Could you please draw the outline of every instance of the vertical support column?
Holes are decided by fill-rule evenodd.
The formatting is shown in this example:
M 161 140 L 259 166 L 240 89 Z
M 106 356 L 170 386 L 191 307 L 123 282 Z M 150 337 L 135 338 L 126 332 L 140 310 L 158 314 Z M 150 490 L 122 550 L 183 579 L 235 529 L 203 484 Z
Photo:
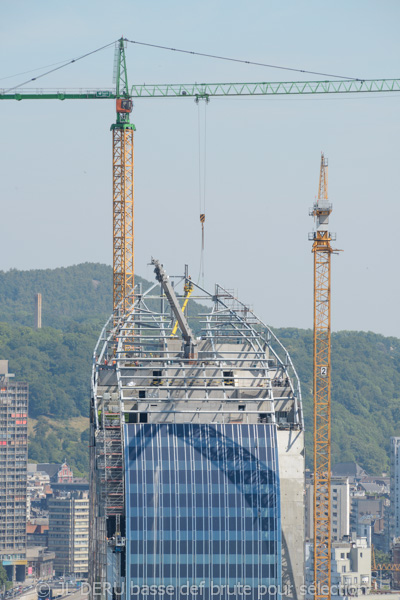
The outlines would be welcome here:
M 133 170 L 134 164 L 133 133 L 133 126 L 113 128 L 113 309 L 115 310 L 121 302 L 121 314 L 129 313 L 133 309 L 134 297 L 134 180 Z
M 331 437 L 331 317 L 330 309 L 331 291 L 331 256 L 332 250 L 328 231 L 317 231 L 313 246 L 314 260 L 314 500 L 314 582 L 317 587 L 314 597 L 319 600 L 329 600 L 331 596 Z
M 328 201 L 328 162 L 322 153 L 318 193 L 318 198 L 310 212 L 315 219 L 316 231 L 308 237 L 313 240 L 314 268 L 314 414 L 314 485 L 313 508 L 314 534 L 314 582 L 316 589 L 314 596 L 315 600 L 330 600 L 331 596 L 331 305 L 331 242 L 332 236 L 329 232 L 329 217 L 332 211 L 332 206 Z

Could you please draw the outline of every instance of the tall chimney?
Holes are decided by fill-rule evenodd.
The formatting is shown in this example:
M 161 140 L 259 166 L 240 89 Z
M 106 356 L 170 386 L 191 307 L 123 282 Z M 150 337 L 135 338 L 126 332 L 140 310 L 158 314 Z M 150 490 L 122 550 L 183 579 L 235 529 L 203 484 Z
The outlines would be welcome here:
M 41 293 L 37 293 L 35 296 L 35 328 L 38 329 L 42 328 L 42 297 Z

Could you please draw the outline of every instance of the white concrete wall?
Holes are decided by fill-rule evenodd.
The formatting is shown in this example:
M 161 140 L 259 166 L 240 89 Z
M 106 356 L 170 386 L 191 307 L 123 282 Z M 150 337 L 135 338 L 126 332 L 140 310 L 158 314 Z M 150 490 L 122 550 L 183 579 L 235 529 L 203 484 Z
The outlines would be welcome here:
M 277 435 L 279 458 L 279 468 L 281 497 L 282 541 L 283 598 L 301 599 L 300 588 L 304 583 L 304 572 L 305 566 L 304 562 L 305 534 L 304 503 L 305 484 L 304 447 L 304 431 L 278 430 Z M 284 593 L 287 585 L 291 586 L 291 593 Z

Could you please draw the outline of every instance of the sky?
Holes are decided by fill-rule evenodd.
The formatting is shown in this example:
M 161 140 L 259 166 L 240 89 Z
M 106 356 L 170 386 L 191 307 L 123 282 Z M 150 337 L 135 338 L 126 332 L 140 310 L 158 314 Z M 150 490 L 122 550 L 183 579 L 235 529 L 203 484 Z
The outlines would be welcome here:
M 194 281 L 199 281 L 201 242 L 199 180 L 205 182 L 205 223 L 204 285 L 212 290 L 215 282 L 234 290 L 269 326 L 312 328 L 313 262 L 308 234 L 314 227 L 309 212 L 317 193 L 321 151 L 329 160 L 329 200 L 334 204 L 329 228 L 338 235 L 334 247 L 344 251 L 332 257 L 332 330 L 364 330 L 400 337 L 398 257 L 399 195 L 398 186 L 400 93 L 363 95 L 212 98 L 208 106 L 191 98 L 165 99 L 136 99 L 132 119 L 135 124 L 135 264 L 137 274 L 152 280 L 151 256 L 161 259 L 168 273 L 182 273 L 186 263 Z M 399 1 L 335 1 L 204 0 L 196 3 L 189 0 L 85 0 L 54 1 L 2 0 L 0 10 L 0 87 L 7 89 L 45 71 L 36 69 L 77 57 L 120 38 L 294 68 L 367 79 L 400 77 Z M 0 106 L 2 157 L 0 164 L 1 215 L 0 270 L 53 268 L 86 262 L 112 263 L 112 141 L 110 126 L 115 120 L 115 101 L 1 101 Z M 128 44 L 127 51 L 129 84 L 217 82 L 296 81 L 328 78 L 257 66 L 246 65 Z M 112 87 L 114 50 L 112 46 L 24 87 L 102 89 Z M 204 164 L 199 168 L 199 146 Z

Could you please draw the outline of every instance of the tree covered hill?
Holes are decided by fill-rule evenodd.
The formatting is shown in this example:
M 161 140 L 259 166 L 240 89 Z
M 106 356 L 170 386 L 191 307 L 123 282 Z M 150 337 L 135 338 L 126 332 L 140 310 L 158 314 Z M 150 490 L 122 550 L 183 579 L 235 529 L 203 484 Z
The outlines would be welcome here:
M 110 314 L 112 309 L 112 270 L 110 266 L 92 263 L 86 263 L 64 268 L 21 271 L 14 269 L 6 272 L 0 271 L 0 321 L 30 326 L 34 326 L 34 298 L 36 293 L 42 293 L 42 325 L 63 329 L 67 328 L 71 321 L 86 322 L 98 321 L 103 323 Z
M 55 269 L 20 271 L 15 269 L 6 272 L 0 270 L 0 322 L 12 323 L 34 327 L 35 296 L 38 292 L 42 294 L 42 325 L 62 330 L 68 331 L 72 323 L 92 324 L 98 327 L 99 331 L 112 312 L 112 266 L 96 263 L 85 263 L 68 267 Z M 191 316 L 195 317 L 205 308 L 195 302 L 191 302 Z M 143 290 L 147 289 L 152 283 L 139 276 L 135 275 L 135 284 L 143 284 Z M 154 300 L 149 300 L 147 305 L 154 310 L 159 310 L 159 303 Z M 198 320 L 193 319 L 192 325 L 195 331 L 199 330 Z M 160 289 L 156 286 L 154 294 Z
M 34 425 L 30 433 L 30 459 L 42 462 L 61 461 L 65 456 L 80 474 L 87 471 L 88 439 L 87 422 L 89 403 L 89 385 L 93 350 L 100 330 L 111 309 L 111 268 L 104 265 L 85 264 L 56 270 L 0 273 L 0 359 L 9 359 L 11 372 L 16 373 L 16 379 L 28 382 L 30 387 L 30 416 Z M 355 460 L 369 472 L 378 474 L 388 469 L 389 437 L 400 434 L 400 340 L 371 333 L 343 331 L 332 335 L 332 445 L 334 462 Z M 310 467 L 312 458 L 312 330 L 282 329 L 274 330 L 278 337 L 290 352 L 301 381 L 305 414 L 307 461 Z M 33 296 L 38 290 L 43 294 L 43 322 L 49 326 L 37 331 L 25 325 L 33 323 Z
M 341 331 L 332 334 L 332 454 L 333 462 L 357 461 L 367 472 L 378 474 L 389 469 L 389 452 L 390 436 L 400 436 L 400 338 L 386 337 L 370 332 Z M 307 457 L 310 465 L 313 453 L 312 436 L 313 335 L 311 330 L 277 329 L 276 334 L 289 351 L 301 380 L 306 427 L 306 437 Z

